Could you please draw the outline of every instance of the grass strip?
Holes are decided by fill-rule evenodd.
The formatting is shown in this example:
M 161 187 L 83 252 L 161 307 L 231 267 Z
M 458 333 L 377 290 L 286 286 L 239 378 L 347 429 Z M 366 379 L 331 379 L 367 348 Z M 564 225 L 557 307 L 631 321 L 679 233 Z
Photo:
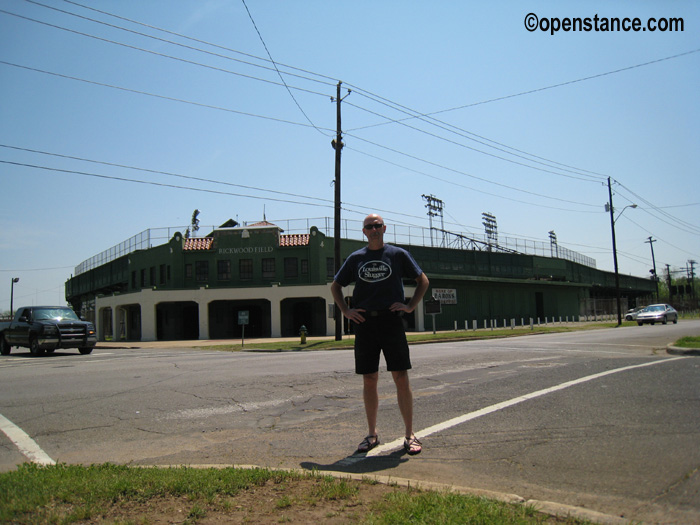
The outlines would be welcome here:
M 531 330 L 529 326 L 511 328 L 445 331 L 433 333 L 429 332 L 421 333 L 407 333 L 408 344 L 420 344 L 440 342 L 479 340 L 551 333 L 559 333 L 586 330 L 592 330 L 617 327 L 617 322 L 609 323 L 594 323 L 578 325 L 535 325 Z M 298 341 L 290 341 L 278 340 L 269 342 L 262 342 L 248 343 L 243 346 L 239 344 L 227 344 L 195 347 L 203 350 L 236 351 L 246 350 L 289 351 L 303 351 L 353 349 L 354 336 L 346 336 L 340 342 L 329 338 L 321 339 L 308 339 L 306 344 L 302 344 Z M 634 326 L 635 322 L 623 322 L 621 326 Z
M 391 487 L 368 480 L 341 479 L 320 474 L 262 469 L 216 468 L 199 469 L 186 467 L 146 468 L 105 464 L 87 466 L 63 464 L 44 466 L 25 463 L 13 471 L 0 473 L 0 522 L 19 524 L 134 523 L 144 524 L 176 521 L 193 525 L 200 521 L 213 522 L 322 522 L 332 517 L 334 523 L 401 524 L 497 523 L 512 524 L 567 523 L 576 525 L 589 522 L 567 517 L 559 518 L 539 513 L 530 506 L 447 492 L 435 492 L 395 486 Z
M 687 337 L 684 337 L 677 340 L 673 345 L 674 346 L 684 348 L 700 349 L 700 336 L 691 336 Z

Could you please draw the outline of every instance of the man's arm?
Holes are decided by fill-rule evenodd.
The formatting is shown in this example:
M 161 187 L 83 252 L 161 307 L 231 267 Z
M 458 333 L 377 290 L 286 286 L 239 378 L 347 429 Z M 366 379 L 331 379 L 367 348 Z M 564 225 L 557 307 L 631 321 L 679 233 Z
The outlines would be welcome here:
M 365 321 L 365 319 L 360 313 L 365 311 L 365 309 L 350 309 L 345 302 L 342 291 L 342 286 L 335 280 L 331 285 L 331 292 L 335 303 L 345 317 L 357 323 Z
M 421 273 L 421 275 L 416 278 L 417 287 L 411 299 L 407 305 L 398 302 L 391 305 L 390 310 L 395 311 L 404 311 L 408 313 L 413 312 L 422 299 L 429 287 L 429 281 L 425 273 Z

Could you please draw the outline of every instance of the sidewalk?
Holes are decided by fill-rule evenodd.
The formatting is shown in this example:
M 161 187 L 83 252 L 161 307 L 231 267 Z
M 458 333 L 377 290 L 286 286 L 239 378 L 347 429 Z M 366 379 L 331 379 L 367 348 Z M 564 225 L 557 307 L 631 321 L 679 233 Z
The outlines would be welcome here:
M 116 342 L 104 341 L 98 341 L 95 349 L 145 349 L 170 348 L 196 348 L 214 346 L 241 345 L 242 339 L 202 339 L 197 340 L 141 341 L 120 341 Z M 300 342 L 300 337 L 296 336 L 283 338 L 258 338 L 244 339 L 244 350 L 253 349 L 256 344 L 280 342 Z M 671 344 L 667 346 L 667 353 L 671 355 L 692 356 L 700 356 L 700 348 L 691 348 L 677 347 Z M 307 340 L 309 344 L 318 341 L 330 341 L 336 338 L 332 336 L 315 336 Z M 422 343 L 433 342 L 437 343 L 458 340 L 460 336 L 456 334 L 455 339 L 437 339 L 433 341 L 423 341 Z M 586 324 L 594 324 L 595 322 L 561 323 L 565 326 L 582 326 Z M 354 339 L 354 335 L 344 335 L 341 340 L 347 344 Z M 427 334 L 431 331 L 422 332 L 407 332 L 407 335 L 416 334 Z M 483 328 L 475 330 L 479 332 L 490 332 L 492 329 Z M 441 331 L 441 333 L 451 333 L 451 331 Z M 552 326 L 561 326 L 557 323 Z M 414 342 L 408 344 L 421 344 Z
M 239 345 L 243 342 L 239 339 L 217 339 L 154 341 L 98 341 L 96 348 L 112 349 L 169 348 L 189 348 L 213 346 Z M 264 343 L 271 343 L 284 341 L 299 342 L 301 337 L 296 337 L 274 338 L 270 337 L 245 339 L 244 348 L 252 348 L 255 344 Z M 602 321 L 583 321 L 579 322 L 568 322 L 543 324 L 538 326 L 566 326 L 579 327 L 597 323 Z M 329 336 L 314 336 L 308 338 L 308 343 L 319 341 L 328 341 L 335 340 L 335 335 Z M 487 333 L 494 330 L 491 328 L 479 328 L 475 330 L 470 328 L 467 332 L 471 335 L 474 331 Z M 437 333 L 454 333 L 456 339 L 463 330 L 442 330 Z M 432 329 L 419 332 L 405 332 L 409 335 L 424 335 L 432 333 Z M 342 341 L 354 340 L 354 334 L 343 334 Z M 443 342 L 450 339 L 437 339 L 433 341 L 424 342 Z M 510 326 L 495 328 L 499 330 L 510 329 Z M 525 329 L 530 326 L 517 326 L 516 329 Z M 408 344 L 420 344 L 414 342 Z
M 191 348 L 213 346 L 238 345 L 242 343 L 242 339 L 225 339 L 207 340 L 204 339 L 200 340 L 180 340 L 158 341 L 120 341 L 116 342 L 104 341 L 99 341 L 95 347 L 97 349 L 134 349 L 173 348 Z M 247 348 L 259 343 L 272 343 L 282 341 L 300 342 L 300 337 L 292 337 L 288 338 L 261 338 L 245 339 L 243 347 Z M 333 340 L 335 336 L 314 336 L 313 341 L 324 340 Z M 348 339 L 353 336 L 343 336 L 343 340 Z M 313 342 L 309 338 L 308 342 Z

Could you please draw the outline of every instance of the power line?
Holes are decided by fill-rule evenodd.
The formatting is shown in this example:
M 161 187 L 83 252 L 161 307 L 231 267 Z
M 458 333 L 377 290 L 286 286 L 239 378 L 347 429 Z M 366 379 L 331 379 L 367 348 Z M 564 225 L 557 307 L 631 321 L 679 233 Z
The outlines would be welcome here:
M 251 113 L 187 100 L 148 92 L 85 79 L 22 65 L 0 60 L 0 64 L 6 65 L 31 71 L 66 79 L 118 90 L 147 96 L 180 103 L 242 115 L 257 118 L 298 126 L 311 127 L 310 125 L 274 117 Z
M 266 197 L 235 193 L 209 189 L 190 187 L 151 181 L 147 181 L 87 172 L 74 170 L 63 169 L 26 163 L 14 162 L 0 159 L 0 163 L 55 172 L 65 173 L 111 180 L 163 187 L 223 195 L 288 203 L 321 207 L 330 207 L 325 204 L 318 204 L 310 202 L 302 202 Z M 271 190 L 261 190 L 265 192 Z
M 0 60 L 0 64 L 6 65 L 40 73 L 85 83 L 162 99 L 212 109 L 268 120 L 299 126 L 310 127 L 307 124 L 256 114 L 200 103 L 128 88 L 61 74 L 35 68 L 12 63 Z M 359 140 L 367 142 L 378 147 L 386 149 L 435 166 L 480 180 L 480 181 L 518 191 L 545 198 L 587 206 L 594 207 L 593 205 L 560 199 L 539 194 L 499 183 L 480 177 L 446 167 L 381 145 L 354 135 L 349 135 Z M 432 177 L 445 182 L 450 182 L 436 177 Z M 426 173 L 416 172 L 429 176 Z M 472 188 L 467 188 L 477 191 Z M 488 194 L 488 192 L 481 192 Z
M 560 83 L 478 102 L 437 111 L 430 113 L 421 113 L 374 94 L 359 87 L 347 83 L 359 94 L 376 101 L 381 101 L 390 107 L 398 106 L 414 113 L 405 119 L 428 117 L 440 124 L 464 133 L 531 157 L 600 177 L 604 179 L 606 175 L 571 166 L 535 155 L 470 132 L 458 127 L 433 118 L 434 115 L 535 93 L 619 73 L 700 52 L 700 48 L 674 55 L 618 69 Z M 123 17 L 69 0 L 63 0 L 67 3 L 112 17 L 192 41 L 197 42 L 262 61 L 267 61 L 266 59 L 216 44 L 184 35 Z M 279 73 L 278 65 L 293 70 L 325 79 L 327 85 L 335 85 L 338 79 L 300 68 L 275 62 L 270 56 L 270 61 L 275 66 L 275 70 Z M 325 82 L 305 77 L 299 77 L 310 81 Z M 375 125 L 382 125 L 394 122 L 391 118 L 388 122 L 380 123 Z M 245 63 L 258 67 L 266 67 L 255 64 Z M 349 131 L 359 130 L 365 128 L 356 128 Z M 293 73 L 285 72 L 285 74 L 293 75 Z M 155 39 L 151 35 L 145 35 Z M 99 23 L 105 22 L 95 21 Z
M 568 168 L 572 168 L 578 172 L 589 173 L 595 177 L 605 179 L 606 175 L 578 168 L 564 164 L 532 154 L 473 133 L 440 120 L 432 118 L 433 115 L 525 95 L 560 87 L 622 72 L 646 66 L 700 52 L 700 48 L 682 53 L 615 70 L 531 90 L 448 109 L 441 110 L 430 113 L 422 113 L 391 101 L 385 98 L 367 91 L 359 87 L 348 84 L 360 95 L 409 115 L 403 119 L 393 119 L 377 114 L 387 121 L 359 128 L 354 128 L 347 131 L 354 131 L 394 123 L 401 123 L 406 120 L 417 119 L 427 122 L 442 128 L 451 128 L 466 138 L 474 140 L 465 135 L 471 135 L 505 148 L 511 149 L 516 152 Z M 476 142 L 493 147 L 480 141 L 476 139 Z M 426 118 L 430 118 L 430 122 Z
M 308 116 L 292 93 L 278 68 L 276 63 L 273 59 L 265 42 L 249 10 L 245 0 L 241 0 L 255 29 L 262 43 L 264 48 L 280 79 L 284 85 L 293 101 L 309 123 L 318 131 L 322 134 L 327 135 L 323 131 L 316 126 Z
M 109 27 L 169 44 L 233 61 L 254 67 L 271 71 L 278 71 L 277 64 L 273 62 L 274 68 L 221 54 L 169 40 L 98 20 L 43 4 L 34 0 L 23 0 L 26 2 L 91 22 Z M 68 3 L 136 24 L 192 41 L 196 42 L 265 62 L 271 62 L 271 60 L 266 59 L 201 40 L 196 39 L 179 34 L 115 15 L 73 2 L 65 1 Z M 313 82 L 321 83 L 325 85 L 332 86 L 331 79 L 325 80 L 321 80 L 289 72 L 285 72 L 285 74 Z M 279 64 L 285 67 L 294 69 L 322 78 L 322 75 Z
M 284 87 L 284 84 L 270 80 L 245 74 L 214 66 L 208 65 L 198 62 L 153 51 L 128 44 L 71 29 L 34 19 L 4 10 L 0 9 L 0 13 L 6 14 L 29 21 L 75 34 L 138 51 L 196 66 L 242 77 L 278 86 Z M 290 86 L 290 88 L 303 92 L 328 98 L 328 94 L 314 91 L 294 86 Z
M 642 210 L 651 215 L 656 219 L 661 221 L 668 225 L 690 234 L 695 235 L 700 235 L 700 228 L 698 228 L 693 224 L 682 220 L 672 215 L 661 208 L 658 207 L 646 199 L 618 181 L 615 181 L 617 185 L 628 192 L 641 202 L 645 204 L 648 208 L 642 208 Z M 663 217 L 656 216 L 648 210 L 652 209 L 660 214 Z
M 157 174 L 209 183 L 260 191 L 306 199 L 332 203 L 332 200 L 291 193 L 228 182 L 191 176 L 169 172 L 131 166 L 115 163 L 84 158 L 62 154 L 48 152 L 3 144 L 0 143 L 0 147 L 10 149 L 49 156 L 115 167 Z
M 509 159 L 496 155 L 474 148 L 468 146 L 445 138 L 435 134 L 410 126 L 403 124 L 413 129 L 437 138 L 442 139 L 440 140 L 445 140 L 454 144 L 488 155 L 505 161 L 510 162 L 527 167 L 531 169 L 535 169 L 541 171 L 551 173 L 556 175 L 563 176 L 571 177 L 571 175 L 562 174 L 562 173 L 553 172 L 553 171 L 540 168 Z M 284 80 L 281 73 L 277 67 L 275 62 L 272 59 L 270 55 L 270 62 L 272 62 L 274 66 L 275 64 L 275 69 L 280 77 L 285 87 L 297 104 L 297 105 L 309 122 L 314 128 L 323 133 L 318 127 L 316 127 L 303 110 L 299 105 L 297 101 L 294 98 L 289 87 Z M 32 0 L 24 0 L 26 1 L 30 3 L 31 3 L 45 7 L 76 16 L 82 18 L 86 18 L 79 15 L 78 15 L 61 10 L 56 9 L 39 3 Z M 132 31 L 130 30 L 109 24 L 105 24 L 104 22 L 97 21 L 93 19 L 87 19 L 95 22 L 100 23 L 121 29 L 127 31 Z M 497 149 L 508 154 L 517 156 L 518 157 L 525 159 L 525 157 L 517 154 L 511 153 L 501 148 L 495 148 Z M 244 6 L 245 6 L 251 20 L 257 31 L 257 26 L 255 26 L 255 23 L 244 1 L 243 2 Z M 76 32 L 79 34 L 102 40 L 106 40 L 99 37 L 97 37 L 93 35 L 88 35 L 84 33 Z M 176 57 L 172 57 L 168 55 L 164 55 L 162 54 L 156 53 L 157 55 L 164 56 L 178 60 L 183 60 Z M 60 28 L 61 27 L 50 24 L 47 24 L 43 22 L 36 21 L 36 22 L 48 25 L 52 27 L 56 27 Z M 267 46 L 266 46 L 258 30 L 258 34 L 266 50 L 267 50 Z M 109 42 L 116 43 L 120 45 L 125 45 L 128 47 L 130 47 L 134 48 L 133 46 L 128 46 L 128 45 L 108 40 L 107 41 Z M 641 65 L 637 65 L 639 66 L 632 66 L 629 68 L 624 68 L 617 71 L 621 71 L 635 67 L 641 67 Z M 491 147 L 495 147 L 480 141 L 476 141 L 484 145 Z M 363 110 L 370 111 L 353 104 L 351 104 L 351 105 L 353 106 Z M 163 40 L 156 37 L 152 37 L 149 35 L 145 35 L 143 36 L 147 36 L 151 38 L 155 38 L 159 40 Z M 471 138 L 464 135 L 461 135 L 470 140 L 476 140 Z M 540 164 L 544 164 L 544 163 L 535 160 L 532 162 L 535 162 Z M 170 41 L 166 41 L 166 42 L 173 43 L 177 45 L 181 45 L 183 44 L 178 44 Z M 140 49 L 142 48 L 136 48 L 134 49 L 138 49 L 144 51 L 149 52 L 151 51 Z M 270 81 L 263 79 L 255 79 L 264 81 L 269 82 L 271 82 Z M 29 20 L 35 21 L 35 20 L 27 18 L 28 17 L 23 17 L 21 18 L 26 18 Z M 544 165 L 546 165 L 550 167 L 555 167 L 548 164 L 546 164 Z M 75 5 L 80 5 L 73 2 L 69 2 L 69 3 L 73 3 Z M 645 63 L 647 64 L 656 62 L 658 61 L 654 61 L 652 62 Z M 198 64 L 207 67 L 212 67 L 201 64 Z M 365 91 L 359 88 L 361 93 Z M 234 74 L 240 74 L 235 72 L 230 72 Z M 65 28 L 61 28 L 70 31 L 73 31 Z M 189 63 L 194 63 L 190 61 L 189 61 L 185 61 Z M 445 129 L 444 125 L 439 127 L 441 127 Z M 141 92 L 139 93 L 143 94 L 147 93 Z M 417 113 L 413 110 L 410 110 L 415 113 Z M 522 153 L 525 153 L 531 156 L 531 155 L 525 152 Z M 80 79 L 84 82 L 86 80 Z M 603 74 L 599 75 L 596 76 L 602 76 Z M 564 169 L 562 168 L 555 168 L 558 169 Z M 152 96 L 154 95 L 152 94 L 148 94 Z M 562 164 L 560 163 L 556 163 L 560 165 Z M 213 68 L 216 69 L 221 69 L 219 68 Z M 589 78 L 594 78 L 592 77 L 586 77 Z M 108 86 L 111 87 L 116 87 L 114 86 Z M 567 171 L 572 171 L 570 170 L 564 170 Z M 572 177 L 575 178 L 580 178 L 578 177 Z M 14 15 L 17 16 L 21 16 L 19 15 Z M 143 34 L 141 33 L 136 33 L 139 34 Z M 184 46 L 187 47 L 191 47 L 189 46 Z M 682 56 L 680 55 L 675 55 L 678 56 Z M 176 100 L 180 100 L 178 99 L 173 99 Z M 585 179 L 580 179 L 583 180 L 587 180 Z M 80 7 L 84 7 L 86 6 L 82 6 Z M 269 56 L 269 52 L 268 50 L 268 54 Z M 223 71 L 227 71 L 229 70 L 225 70 Z M 274 83 L 278 85 L 280 84 Z M 102 84 L 100 85 L 104 85 L 106 84 Z M 245 112 L 241 112 L 239 113 L 243 113 Z M 531 159 L 527 159 L 525 160 L 529 160 Z M 613 72 L 608 73 L 609 74 Z M 446 123 L 445 126 L 447 126 Z M 13 13 L 8 13 L 11 14 Z M 251 77 L 254 78 L 256 77 Z M 564 84 L 559 84 L 562 85 Z M 315 93 L 318 94 L 320 93 Z M 399 121 L 394 121 L 397 122 Z M 436 121 L 439 122 L 441 121 Z M 464 132 L 467 133 L 469 132 Z
M 149 35 L 111 24 L 93 19 L 88 17 L 83 17 L 83 16 L 53 7 L 42 4 L 33 0 L 25 0 L 26 2 L 50 9 L 83 19 L 115 28 L 125 31 L 144 36 L 175 45 L 176 45 L 202 52 L 211 54 L 216 56 L 234 60 L 238 60 L 230 57 L 214 53 L 175 42 L 168 40 L 163 39 L 150 35 Z M 463 134 L 457 133 L 466 138 L 470 140 L 473 140 L 483 145 L 494 148 L 505 153 L 528 160 L 532 160 L 526 158 L 518 153 L 522 153 L 532 157 L 539 158 L 543 160 L 548 160 L 541 157 L 536 156 L 510 147 L 485 138 L 480 136 L 480 138 L 507 148 L 519 152 L 517 153 L 511 153 L 500 147 L 493 146 L 485 143 L 479 140 L 474 139 L 464 134 L 471 134 L 466 131 L 456 127 L 431 118 L 435 122 L 436 122 L 442 125 L 438 126 L 446 129 L 447 126 L 463 132 Z M 298 107 L 309 123 L 316 129 L 320 132 L 325 135 L 322 130 L 315 126 L 308 116 L 301 107 L 291 92 L 290 88 L 286 83 L 280 71 L 277 66 L 277 63 L 273 60 L 261 35 L 244 0 L 243 1 L 243 5 L 244 5 L 253 24 L 268 54 L 269 58 L 269 62 L 273 64 L 274 68 L 281 80 L 283 84 Z M 162 29 L 151 26 L 147 26 L 138 22 L 113 15 L 104 11 L 96 10 L 80 4 L 66 0 L 68 3 L 82 7 L 86 9 L 90 9 L 97 12 L 125 20 L 158 30 L 177 35 L 180 37 L 189 39 L 189 37 L 175 33 L 170 32 Z M 508 162 L 513 162 L 520 165 L 517 161 L 513 161 L 509 159 L 504 158 L 497 155 L 491 154 L 475 148 L 471 148 L 465 145 L 457 143 L 462 146 L 484 154 L 492 156 Z M 370 96 L 363 93 L 370 93 L 363 90 L 359 90 L 365 96 L 372 99 L 376 101 L 378 96 L 374 95 Z M 567 176 L 571 177 L 570 175 L 561 174 L 549 171 L 550 170 L 541 170 L 543 171 L 563 176 Z M 240 61 L 257 67 L 262 67 L 266 69 L 271 69 L 264 66 L 261 66 L 256 64 L 252 64 L 248 62 Z M 426 120 L 422 118 L 424 115 L 417 114 L 410 118 L 420 118 L 425 121 Z M 550 167 L 555 167 L 548 164 L 545 164 L 537 160 L 533 160 L 533 162 L 546 165 Z M 209 45 L 215 45 L 210 43 L 199 40 L 196 41 Z M 444 140 L 448 140 L 433 134 L 428 133 L 431 135 Z M 538 168 L 523 164 L 523 165 L 531 168 L 532 169 L 538 169 Z M 226 48 L 222 48 L 230 51 L 239 53 L 237 51 Z M 560 163 L 557 163 L 553 161 L 547 161 L 549 162 L 553 162 L 562 166 L 567 166 Z M 556 168 L 561 169 L 574 173 L 573 171 L 563 168 Z M 409 110 L 414 114 L 419 113 L 414 110 Z M 396 106 L 396 103 L 391 102 L 392 106 Z M 352 105 L 360 109 L 365 109 L 358 106 Z M 393 122 L 401 123 L 401 121 L 394 120 Z M 259 60 L 265 60 L 258 57 L 254 57 Z M 316 80 L 314 79 L 310 79 L 307 77 L 303 77 L 309 80 Z M 420 130 L 409 125 L 413 129 Z M 315 73 L 310 73 L 319 76 L 321 76 Z M 590 174 L 585 176 L 590 177 Z M 162 56 L 168 56 L 167 54 Z M 324 78 L 330 78 L 329 76 Z M 404 105 L 399 107 L 405 107 Z M 405 110 L 404 113 L 408 113 Z M 578 177 L 572 177 L 574 178 L 580 178 Z M 177 59 L 176 57 L 171 57 Z M 381 97 L 378 97 L 386 100 Z
M 410 125 L 400 120 L 392 120 L 391 122 L 396 123 L 413 130 L 461 147 L 501 160 L 525 167 L 531 169 L 556 175 L 580 180 L 588 182 L 592 182 L 589 175 L 584 178 L 580 176 L 569 175 L 533 166 L 478 149 L 467 145 Z M 560 168 L 535 160 L 528 159 L 524 156 L 519 154 L 511 153 L 502 148 L 491 146 L 485 143 L 471 138 L 463 134 L 459 134 L 460 136 L 514 156 L 553 168 L 574 173 L 572 170 Z M 353 107 L 376 115 L 380 114 L 350 103 L 347 104 Z M 437 126 L 450 132 L 445 126 Z M 593 182 L 600 182 L 600 179 Z
M 490 184 L 509 189 L 515 191 L 535 196 L 583 206 L 592 207 L 596 207 L 596 205 L 561 199 L 540 194 L 493 181 L 458 170 L 430 161 L 418 157 L 371 141 L 355 135 L 347 135 L 354 138 L 386 150 L 421 162 L 454 173 L 465 176 Z
M 614 70 L 563 82 L 556 84 L 525 91 L 472 103 L 424 114 L 421 116 L 429 116 L 458 110 L 509 99 L 517 97 L 536 93 L 569 85 L 586 81 L 611 75 L 662 62 L 678 58 L 700 52 L 700 48 L 696 49 L 634 65 L 621 68 Z
M 244 112 L 236 110 L 175 98 L 113 85 L 70 76 L 48 71 L 12 63 L 0 60 L 0 64 L 3 64 L 36 72 L 109 88 L 163 99 L 232 113 L 300 126 L 309 126 L 302 123 L 294 122 L 277 118 Z M 349 135 L 358 139 L 380 147 L 441 168 L 474 178 L 483 182 L 534 195 L 540 197 L 593 207 L 593 205 L 572 201 L 568 201 L 531 192 L 488 180 L 482 177 L 479 177 L 434 163 L 367 140 L 357 136 Z M 446 182 L 450 182 L 436 177 L 431 177 Z M 417 171 L 416 172 L 427 176 L 431 176 L 421 172 Z M 481 192 L 491 195 L 502 197 L 503 196 Z M 480 191 L 473 188 L 466 188 L 475 191 Z
M 393 162 L 352 147 L 346 145 L 345 147 L 360 154 L 417 174 L 455 186 L 469 190 L 478 193 L 510 201 L 537 207 L 572 212 L 570 207 L 566 208 L 554 207 L 507 197 L 503 195 L 489 192 L 481 190 L 452 181 L 418 170 Z M 579 213 L 601 213 L 596 211 L 588 211 L 578 210 Z M 586 206 L 596 206 L 594 205 L 582 204 Z M 553 196 L 549 198 L 555 199 Z
M 328 203 L 328 207 L 333 206 L 333 200 L 273 190 L 237 184 L 210 179 L 189 176 L 168 172 L 113 163 L 42 151 L 0 144 L 0 147 L 44 155 L 116 167 L 153 173 L 205 182 L 249 189 L 311 200 Z M 111 177 L 70 170 L 62 170 L 44 166 L 0 161 L 5 163 L 56 171 L 107 178 L 129 182 L 149 183 L 148 181 Z M 350 206 L 358 207 L 364 210 L 382 211 L 413 218 L 420 218 L 416 216 L 391 210 L 378 210 L 373 207 L 350 203 L 344 203 Z M 209 191 L 182 186 L 168 185 L 180 189 L 190 189 L 194 191 Z M 367 215 L 365 211 L 360 212 L 352 209 L 343 207 L 345 211 Z M 283 200 L 282 202 L 297 204 L 307 204 Z M 251 198 L 263 199 L 265 197 L 257 197 L 251 196 Z
M 549 86 L 545 88 L 541 88 L 537 90 L 533 90 L 506 97 L 501 97 L 497 99 L 491 99 L 491 101 L 500 100 L 504 98 L 510 98 L 513 96 L 517 96 L 532 93 L 537 91 L 541 91 L 545 89 L 550 89 L 554 87 L 558 87 L 569 84 L 603 76 L 610 74 L 619 72 L 624 71 L 645 65 L 651 64 L 665 60 L 682 56 L 699 51 L 699 50 L 695 50 L 688 52 L 679 54 L 672 57 L 668 57 L 661 59 L 636 65 L 637 66 L 632 66 L 614 71 L 597 75 L 563 83 L 553 86 Z M 192 103 L 190 102 L 181 100 L 168 97 L 160 97 L 159 95 L 149 94 L 151 93 L 140 92 L 133 90 L 127 90 L 123 88 L 119 88 L 115 86 L 112 86 L 105 84 L 96 83 L 89 81 L 72 77 L 63 76 L 65 78 L 71 78 L 75 80 L 79 80 L 85 82 L 93 83 L 95 84 L 118 89 L 123 89 L 127 91 L 130 91 L 151 96 L 158 96 L 158 97 L 170 100 L 183 102 L 188 103 Z M 282 122 L 291 123 L 297 125 L 303 125 L 303 124 L 286 121 L 269 117 L 264 117 L 260 115 L 256 115 L 243 112 L 239 112 L 232 110 L 227 110 L 223 108 L 218 108 L 214 106 L 209 106 L 202 104 L 194 104 L 199 105 L 203 107 L 210 107 L 208 108 L 218 109 L 226 111 L 233 111 L 231 112 L 262 118 L 267 118 L 271 120 L 274 120 Z M 446 111 L 451 111 L 455 109 L 459 109 L 463 107 L 469 107 L 467 106 L 460 106 L 460 108 L 453 108 L 449 110 L 443 110 L 432 114 L 440 113 Z M 75 32 L 84 36 L 88 36 L 102 40 L 106 40 L 99 37 L 95 37 L 91 35 L 87 35 L 83 33 Z M 63 28 L 58 27 L 60 26 L 54 26 L 50 24 L 46 24 L 42 22 L 38 22 L 40 23 L 61 29 L 69 31 L 73 31 Z M 127 45 L 126 47 L 133 47 L 131 48 L 149 52 L 148 50 L 144 50 Z M 263 79 L 258 79 L 255 77 L 249 77 L 254 79 L 269 82 L 271 81 Z M 501 185 L 503 186 L 518 191 L 517 188 L 513 188 L 506 185 Z M 173 58 L 179 60 L 181 60 L 175 57 L 170 57 L 167 55 L 161 55 L 169 58 Z M 515 151 L 520 151 L 505 145 L 504 146 Z M 538 196 L 547 198 L 551 198 L 553 197 L 541 196 L 543 195 L 533 194 Z M 79 6 L 81 5 L 74 2 L 67 2 Z M 282 76 L 280 71 L 276 68 L 278 75 Z M 534 157 L 538 157 L 533 155 L 526 152 L 522 152 L 529 155 Z M 411 157 L 415 159 L 423 161 L 424 160 L 416 157 Z M 443 166 L 436 165 L 444 169 L 450 169 Z M 324 96 L 328 96 L 327 95 L 320 93 L 315 93 L 313 94 L 319 94 Z M 572 202 L 570 201 L 564 201 L 561 199 L 554 199 L 559 200 L 563 202 Z M 12 13 L 8 13 L 14 16 L 20 16 Z M 43 5 L 36 2 L 31 2 L 39 5 Z M 271 82 L 276 85 L 281 85 L 275 82 Z M 365 109 L 358 106 L 354 106 L 359 108 L 363 110 Z M 587 206 L 593 206 L 580 203 L 576 204 L 581 204 Z M 211 67 L 202 64 L 198 64 L 207 67 Z M 88 9 L 90 8 L 84 6 L 80 6 Z M 254 65 L 257 67 L 261 67 L 263 66 Z M 234 72 L 230 72 L 234 74 L 239 74 Z M 359 91 L 362 91 L 358 88 L 355 88 Z M 493 147 L 487 144 L 486 144 L 488 147 Z M 117 44 L 122 45 L 126 44 L 121 44 L 117 42 Z M 461 145 L 461 144 L 454 142 L 456 144 Z M 155 53 L 159 56 L 161 54 Z M 194 63 L 189 61 L 184 61 L 187 62 Z M 290 73 L 285 72 L 286 75 Z M 19 67 L 25 67 L 23 66 L 16 66 Z M 0 11 L 6 13 L 6 11 Z M 25 16 L 20 18 L 26 18 Z M 214 45 L 213 43 L 208 45 Z M 290 67 L 289 65 L 284 67 Z M 269 67 L 264 69 L 270 69 Z M 282 83 L 286 86 L 286 83 Z M 288 85 L 286 89 L 289 89 Z M 484 104 L 489 101 L 485 101 Z M 475 103 L 470 105 L 476 105 Z M 359 137 L 355 137 L 361 140 Z M 489 138 L 484 140 L 490 140 Z M 378 144 L 372 143 L 378 146 Z M 14 65 L 7 63 L 5 64 Z M 25 68 L 28 69 L 33 69 L 31 68 Z M 309 80 L 314 80 L 312 79 L 306 79 Z M 468 134 L 469 132 L 464 131 Z M 437 135 L 432 134 L 436 137 Z M 144 36 L 149 36 L 148 34 Z M 191 49 L 196 49 L 195 47 Z M 34 71 L 39 71 L 38 69 Z M 429 115 L 428 113 L 424 115 Z M 414 116 L 410 118 L 415 118 Z M 112 42 L 107 40 L 105 41 Z M 505 153 L 512 154 L 507 152 Z M 559 162 L 558 164 L 562 165 Z M 56 75 L 61 76 L 63 75 Z M 495 141 L 492 142 L 496 143 Z M 397 150 L 391 150 L 396 151 Z M 46 7 L 48 6 L 43 6 Z M 103 22 L 98 22 L 101 23 Z M 176 44 L 179 45 L 181 44 Z M 184 46 L 187 47 L 189 46 Z M 262 60 L 264 59 L 259 59 Z M 214 68 L 217 69 L 219 68 Z M 469 137 L 464 137 L 467 138 Z M 382 160 L 384 159 L 379 159 Z M 550 161 L 553 162 L 555 161 Z M 578 168 L 573 168 L 576 169 Z M 582 170 L 585 171 L 587 170 Z M 594 172 L 589 172 L 592 173 Z M 490 181 L 485 181 L 488 182 Z M 659 209 L 661 208 L 656 208 Z M 688 225 L 691 226 L 693 225 Z
M 280 119 L 259 115 L 188 101 L 130 89 L 96 82 L 37 69 L 10 63 L 1 60 L 0 63 L 33 71 L 93 84 L 155 97 L 224 111 L 296 125 L 305 126 L 305 124 L 287 121 Z M 596 207 L 592 205 L 565 200 L 547 196 L 497 183 L 456 170 L 419 158 L 415 156 L 406 154 L 390 148 L 385 148 L 392 151 L 429 164 L 451 171 L 475 178 L 481 181 L 502 186 L 516 191 L 520 191 L 540 197 L 587 206 Z M 487 192 L 449 181 L 426 173 L 393 163 L 385 159 L 380 158 L 358 150 L 354 150 L 360 153 L 368 156 L 429 177 L 474 191 L 493 196 L 513 201 L 531 205 L 536 205 L 525 201 L 509 198 L 501 195 Z M 568 208 L 560 208 L 548 206 L 543 206 L 552 209 L 556 209 L 564 211 L 573 211 Z M 376 143 L 369 141 L 365 141 L 379 147 L 385 147 Z M 359 137 L 355 137 L 361 140 L 366 140 Z M 672 222 L 667 224 L 675 226 Z M 208 181 L 216 183 L 218 181 Z M 259 190 L 262 191 L 271 191 L 269 190 Z
M 200 43 L 247 57 L 266 62 L 269 60 L 267 59 L 217 44 L 192 37 L 144 23 L 104 11 L 69 0 L 63 0 L 64 2 L 122 20 L 178 37 L 195 42 Z M 316 76 L 326 81 L 319 81 L 328 85 L 336 86 L 337 79 L 301 68 L 277 62 L 276 65 L 292 70 Z M 309 80 L 319 82 L 318 80 L 312 79 L 298 75 L 294 75 Z M 284 74 L 293 75 L 292 73 L 285 72 Z M 259 67 L 265 67 L 254 64 L 250 64 Z

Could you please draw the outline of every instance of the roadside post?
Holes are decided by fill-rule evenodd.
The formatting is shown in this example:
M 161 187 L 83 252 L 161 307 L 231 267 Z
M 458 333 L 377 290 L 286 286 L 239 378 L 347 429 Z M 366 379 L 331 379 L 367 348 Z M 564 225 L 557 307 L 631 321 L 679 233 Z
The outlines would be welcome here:
M 242 350 L 244 347 L 245 335 L 245 325 L 249 324 L 249 311 L 245 310 L 238 311 L 238 323 L 242 328 Z
M 426 314 L 430 314 L 432 316 L 433 334 L 435 334 L 436 330 L 435 315 L 441 314 L 441 302 L 434 297 L 432 297 L 425 301 L 424 309 Z

